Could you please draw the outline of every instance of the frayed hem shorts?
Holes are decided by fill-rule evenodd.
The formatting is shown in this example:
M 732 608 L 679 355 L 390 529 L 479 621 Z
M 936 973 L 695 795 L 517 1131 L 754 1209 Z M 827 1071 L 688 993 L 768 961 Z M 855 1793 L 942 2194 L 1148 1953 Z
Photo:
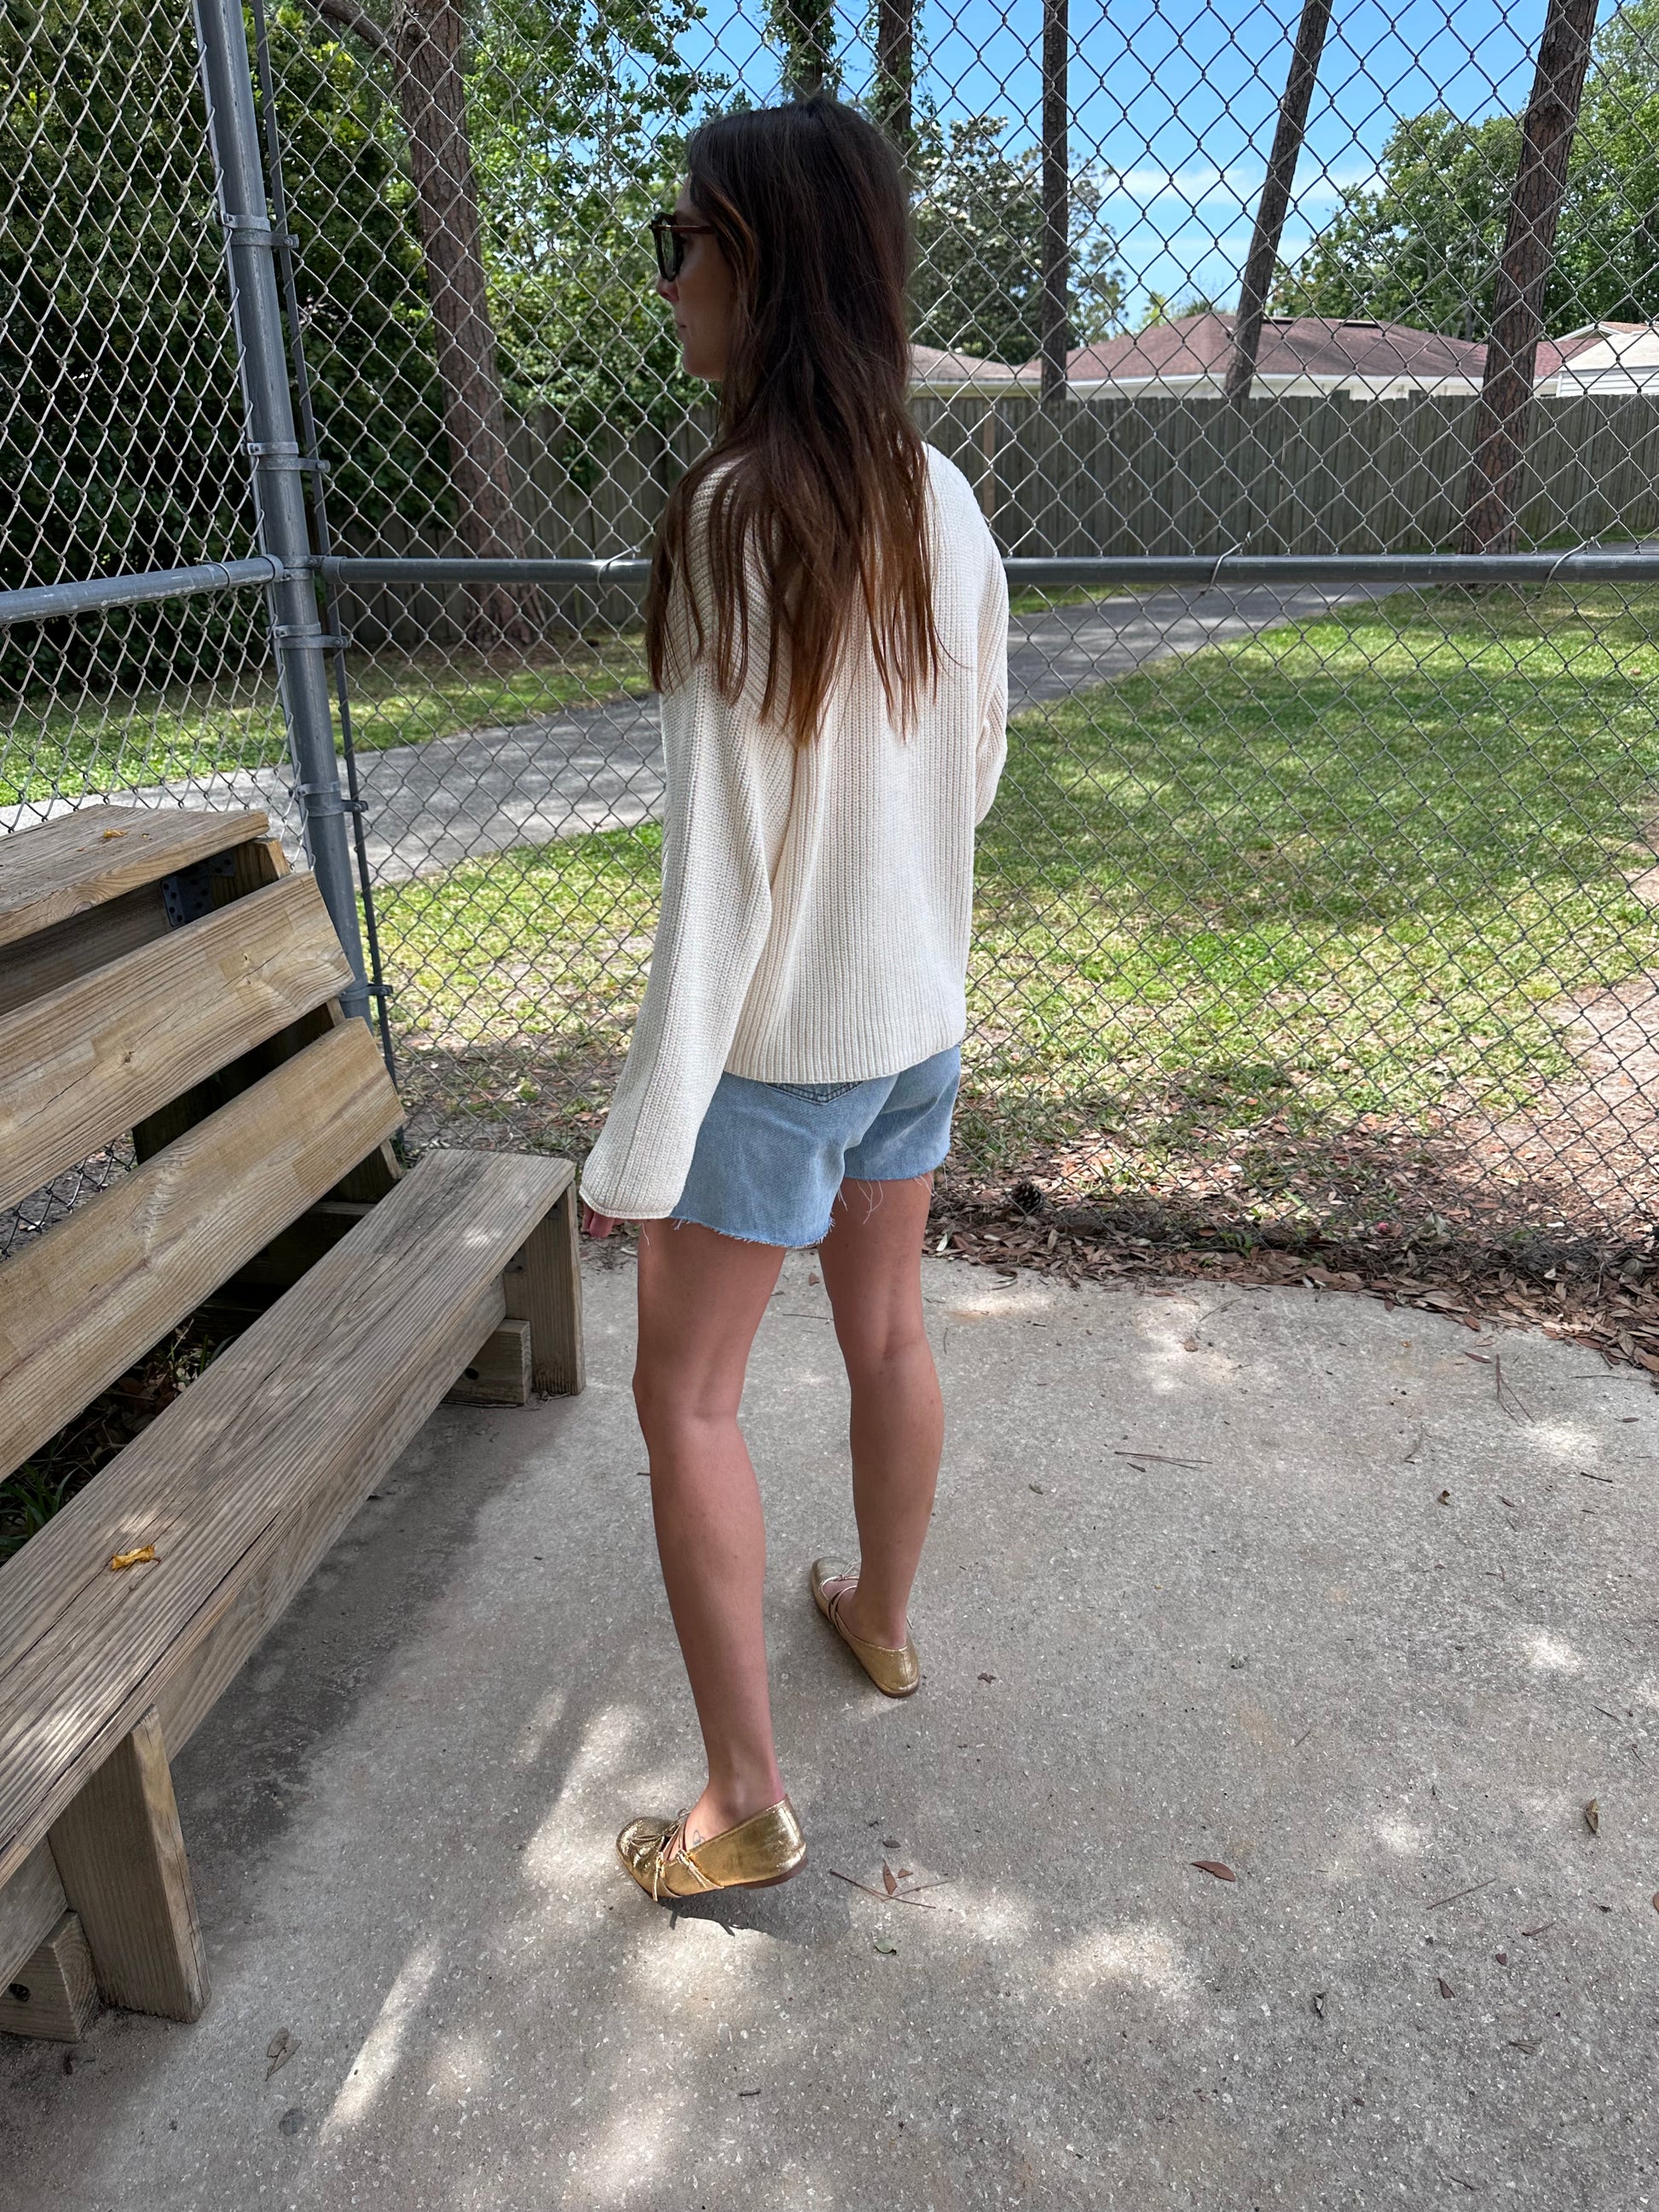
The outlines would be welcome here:
M 899 1182 L 931 1174 L 949 1152 L 952 1115 L 960 1080 L 960 1046 L 954 1046 L 897 1074 L 851 1083 L 769 1083 L 724 1073 L 701 1126 L 687 1182 L 671 1216 L 741 1240 L 791 1248 L 816 1245 L 829 1233 L 834 1204 L 843 1181 Z

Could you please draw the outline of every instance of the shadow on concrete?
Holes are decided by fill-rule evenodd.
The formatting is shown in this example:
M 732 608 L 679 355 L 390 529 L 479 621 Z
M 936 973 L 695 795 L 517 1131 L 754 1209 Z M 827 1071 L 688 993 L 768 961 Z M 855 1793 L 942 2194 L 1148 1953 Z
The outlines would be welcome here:
M 1515 1333 L 1502 1346 L 1525 1419 L 1499 1403 L 1462 1328 L 1353 1298 L 1211 1287 L 1139 1297 L 929 1263 L 927 1296 L 953 1425 L 936 1527 L 915 1607 L 924 1691 L 897 1707 L 876 1696 L 809 1606 L 806 1561 L 849 1540 L 842 1388 L 823 1292 L 793 1260 L 757 1348 L 747 1417 L 773 1543 L 769 1620 L 779 1741 L 812 1858 L 787 1887 L 673 1914 L 653 1907 L 620 1873 L 611 1839 L 629 1814 L 685 1804 L 700 1782 L 693 1717 L 659 1588 L 629 1391 L 631 1275 L 624 1265 L 591 1273 L 592 1385 L 583 1400 L 508 1413 L 442 1413 L 181 1761 L 179 1785 L 216 1982 L 212 2008 L 192 2029 L 107 2014 L 68 2077 L 55 2049 L 6 2045 L 0 2203 L 124 2212 L 133 2207 L 668 2207 L 1354 2206 L 1505 2189 L 1552 2206 L 1638 2203 L 1651 2166 L 1659 1824 L 1647 1775 L 1659 1713 L 1651 1640 L 1659 1407 L 1633 1378 L 1587 1373 L 1583 1352 Z M 267 2046 L 285 2028 L 300 2045 L 269 2081 Z M 914 1901 L 879 1897 L 884 1860 Z

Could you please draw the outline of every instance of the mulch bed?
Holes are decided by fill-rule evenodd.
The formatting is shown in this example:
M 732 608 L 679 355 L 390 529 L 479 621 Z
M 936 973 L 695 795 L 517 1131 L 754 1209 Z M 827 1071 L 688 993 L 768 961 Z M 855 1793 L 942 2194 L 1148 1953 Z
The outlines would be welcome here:
M 935 1193 L 931 1243 L 979 1265 L 1025 1268 L 1073 1283 L 1212 1281 L 1337 1288 L 1453 1316 L 1475 1333 L 1498 1323 L 1525 1324 L 1659 1377 L 1659 1122 L 1647 1084 L 1631 1084 L 1620 1097 L 1592 1060 L 1588 1080 L 1565 1085 L 1502 1121 L 1449 1109 L 1431 1128 L 1372 1116 L 1337 1132 L 1301 1133 L 1279 1118 L 1232 1135 L 1194 1127 L 1181 1155 L 1150 1173 L 1145 1158 L 1074 1128 L 1063 1146 L 1028 1151 L 991 1178 L 981 1170 L 945 1170 Z M 608 1081 L 584 1081 L 587 1099 L 575 1105 L 569 1073 L 532 1043 L 455 1055 L 407 1054 L 399 1068 L 416 1141 L 522 1145 L 582 1155 L 602 1124 Z M 482 1123 L 476 1097 L 460 1097 L 470 1082 L 491 1101 Z
M 1004 1271 L 1026 1269 L 1077 1285 L 1086 1281 L 1130 1285 L 1202 1281 L 1255 1285 L 1298 1285 L 1358 1292 L 1455 1318 L 1475 1334 L 1499 1323 L 1536 1326 L 1549 1338 L 1583 1344 L 1609 1364 L 1631 1364 L 1659 1378 L 1659 1244 L 1651 1237 L 1619 1246 L 1567 1231 L 1528 1232 L 1498 1242 L 1445 1223 L 1424 1231 L 1345 1235 L 1315 1230 L 1303 1234 L 1279 1225 L 1224 1227 L 1182 1218 L 1181 1210 L 1138 1203 L 1107 1207 L 1053 1202 L 1032 1181 L 1022 1181 L 1001 1195 L 942 1183 L 930 1225 L 933 1249 Z

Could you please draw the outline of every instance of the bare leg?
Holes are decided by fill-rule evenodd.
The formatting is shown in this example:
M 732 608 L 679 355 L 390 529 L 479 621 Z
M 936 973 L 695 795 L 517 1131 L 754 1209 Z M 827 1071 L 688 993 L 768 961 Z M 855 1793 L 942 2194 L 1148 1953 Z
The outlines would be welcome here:
M 693 1844 L 738 1824 L 783 1797 L 770 1721 L 762 1606 L 766 1543 L 757 1485 L 737 1419 L 750 1348 L 783 1263 L 782 1249 L 727 1238 L 697 1224 L 655 1222 L 641 1228 L 638 1276 L 638 1351 L 633 1389 L 649 1457 L 654 1522 L 665 1584 L 704 1737 L 708 1785 L 685 1819 L 686 1841 Z
M 850 1385 L 854 1508 L 862 1561 L 856 1587 L 840 1607 L 840 1617 L 854 1636 L 897 1649 L 907 1641 L 907 1605 L 931 1516 L 943 1442 L 943 1402 L 924 1322 L 920 1265 L 931 1193 L 931 1176 L 903 1182 L 843 1183 L 820 1257 Z

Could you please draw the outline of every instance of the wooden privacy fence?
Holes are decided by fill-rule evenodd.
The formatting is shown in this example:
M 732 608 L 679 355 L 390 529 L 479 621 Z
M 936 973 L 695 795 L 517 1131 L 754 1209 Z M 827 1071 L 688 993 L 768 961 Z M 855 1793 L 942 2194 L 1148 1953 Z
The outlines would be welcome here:
M 1357 401 L 1342 395 L 1267 398 L 1239 410 L 1212 400 L 1177 398 L 1076 400 L 1049 414 L 1028 398 L 996 398 L 920 396 L 912 404 L 922 434 L 959 463 L 975 485 L 1004 552 L 1013 555 L 1375 552 L 1431 550 L 1455 542 L 1461 524 L 1478 401 L 1474 396 Z M 578 442 L 549 414 L 516 421 L 511 438 L 527 554 L 538 556 L 607 556 L 647 550 L 672 484 L 713 434 L 714 410 L 705 408 L 667 434 L 650 426 Z M 1659 397 L 1535 401 L 1520 526 L 1523 544 L 1583 541 L 1659 532 Z M 453 645 L 463 634 L 463 588 L 381 586 L 345 588 L 339 609 L 347 629 L 364 643 Z M 346 530 L 343 551 L 399 556 L 464 555 L 459 538 L 392 519 L 372 533 Z M 633 592 L 562 592 L 557 611 L 575 624 L 631 623 L 638 613 Z
M 955 458 L 977 484 L 1004 551 L 1019 555 L 1219 553 L 1237 547 L 1263 554 L 1424 552 L 1455 544 L 1462 523 L 1477 408 L 1476 396 L 1358 401 L 1336 394 L 1254 401 L 1245 410 L 1200 399 L 1090 399 L 1052 414 L 1026 402 L 955 399 L 917 403 L 923 434 Z M 1535 545 L 1647 533 L 1659 527 L 1659 398 L 1534 402 L 1520 525 L 1522 543 Z

